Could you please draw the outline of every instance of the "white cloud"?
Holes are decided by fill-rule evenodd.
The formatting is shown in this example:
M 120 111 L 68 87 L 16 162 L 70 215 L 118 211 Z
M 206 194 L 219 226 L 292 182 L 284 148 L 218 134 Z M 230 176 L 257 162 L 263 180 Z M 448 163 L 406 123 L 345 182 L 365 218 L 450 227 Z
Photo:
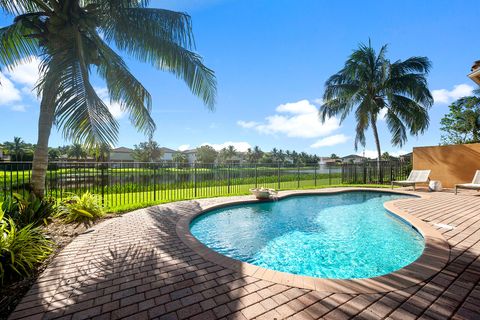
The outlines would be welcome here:
M 235 147 L 236 150 L 242 152 L 246 152 L 249 148 L 253 148 L 252 147 L 248 142 L 240 142 L 226 141 L 226 142 L 219 144 L 205 143 L 201 144 L 201 146 L 206 145 L 208 145 L 212 147 L 216 150 L 218 151 L 231 145 Z
M 258 125 L 259 125 L 259 123 L 254 121 L 244 121 L 240 120 L 236 122 L 238 123 L 237 124 L 242 127 L 245 128 L 252 128 Z
M 0 72 L 0 105 L 4 105 L 19 101 L 21 100 L 21 95 L 20 91 L 16 88 L 12 81 L 5 77 L 5 75 Z
M 336 134 L 338 135 L 334 135 L 326 137 L 317 141 L 310 146 L 312 148 L 318 148 L 332 146 L 344 143 L 348 141 L 349 137 L 343 134 Z
M 289 137 L 312 138 L 327 136 L 340 127 L 338 118 L 327 118 L 324 124 L 320 121 L 317 108 L 312 103 L 307 100 L 300 100 L 298 102 L 283 104 L 276 108 L 277 114 L 266 117 L 264 123 L 260 123 L 253 121 L 238 121 L 237 124 L 245 128 L 251 128 L 262 134 L 283 134 Z
M 367 149 L 363 151 L 357 153 L 357 155 L 362 156 L 364 156 L 368 158 L 375 159 L 377 158 L 377 150 L 373 150 Z M 387 151 L 383 150 L 382 153 L 387 152 L 391 155 L 390 156 L 396 157 L 406 154 L 412 151 L 401 150 Z
M 124 116 L 124 112 L 118 103 L 110 103 L 110 101 L 107 88 L 94 88 L 97 94 L 103 101 L 106 105 L 114 118 L 118 120 L 119 119 L 120 119 Z
M 36 57 L 30 57 L 32 58 L 25 59 L 17 66 L 13 70 L 9 70 L 5 72 L 10 79 L 16 83 L 24 85 L 31 89 L 34 87 L 39 78 L 39 70 L 40 60 Z
M 26 111 L 26 107 L 23 105 L 13 105 L 11 108 L 12 111 L 20 112 L 24 112 Z
M 184 145 L 180 145 L 178 148 L 179 151 L 184 151 L 190 149 L 190 145 L 188 144 L 182 144 Z
M 456 100 L 462 97 L 471 95 L 474 87 L 468 84 L 461 84 L 457 85 L 454 85 L 453 90 L 443 89 L 432 90 L 432 93 L 435 103 L 440 103 L 447 104 Z

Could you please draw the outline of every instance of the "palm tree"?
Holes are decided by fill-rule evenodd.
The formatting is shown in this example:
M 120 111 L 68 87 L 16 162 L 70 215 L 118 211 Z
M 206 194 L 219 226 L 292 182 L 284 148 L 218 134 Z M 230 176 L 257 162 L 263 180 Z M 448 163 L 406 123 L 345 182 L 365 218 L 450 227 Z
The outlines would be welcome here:
M 428 109 L 433 105 L 433 99 L 427 85 L 426 75 L 428 74 L 431 64 L 427 57 L 412 57 L 403 61 L 399 60 L 392 63 L 386 58 L 387 46 L 383 46 L 377 54 L 369 42 L 368 46 L 361 43 L 358 49 L 353 52 L 341 70 L 326 81 L 323 99 L 324 103 L 320 108 L 319 113 L 323 123 L 328 117 L 339 116 L 342 123 L 351 111 L 355 108 L 356 128 L 355 149 L 366 144 L 365 132 L 371 125 L 378 154 L 377 161 L 379 173 L 380 167 L 381 150 L 377 126 L 377 122 L 383 112 L 385 120 L 392 137 L 391 141 L 392 145 L 401 147 L 407 140 L 407 132 L 413 135 L 421 134 L 428 128 L 429 122 Z
M 91 155 L 94 157 L 97 162 L 105 162 L 109 160 L 111 149 L 110 145 L 103 143 L 95 145 L 95 146 L 89 150 Z
M 12 24 L 0 29 L 0 65 L 10 69 L 34 56 L 41 58 L 39 81 L 36 88 L 41 96 L 38 140 L 34 155 L 32 178 L 32 190 L 39 196 L 43 196 L 47 166 L 48 142 L 53 123 L 63 129 L 64 137 L 90 146 L 99 143 L 114 144 L 117 138 L 118 124 L 103 101 L 99 98 L 90 81 L 91 72 L 96 71 L 97 75 L 105 81 L 111 101 L 119 104 L 123 110 L 129 113 L 133 126 L 149 135 L 155 130 L 155 124 L 151 116 L 152 99 L 149 93 L 128 69 L 125 62 L 110 45 L 143 62 L 149 63 L 158 69 L 168 71 L 185 81 L 192 92 L 201 98 L 208 107 L 213 108 L 216 94 L 216 81 L 213 71 L 203 65 L 202 58 L 192 51 L 194 42 L 190 18 L 187 14 L 160 9 L 148 8 L 148 0 L 17 0 L 13 1 L 0 1 L 0 9 L 8 14 L 16 16 Z
M 87 157 L 87 153 L 84 147 L 80 144 L 79 143 L 75 143 L 69 148 L 68 152 L 68 156 L 69 158 L 73 158 L 77 160 L 79 160 Z
M 256 163 L 261 159 L 263 155 L 263 151 L 261 150 L 259 146 L 255 146 L 253 150 L 253 158 L 255 163 Z

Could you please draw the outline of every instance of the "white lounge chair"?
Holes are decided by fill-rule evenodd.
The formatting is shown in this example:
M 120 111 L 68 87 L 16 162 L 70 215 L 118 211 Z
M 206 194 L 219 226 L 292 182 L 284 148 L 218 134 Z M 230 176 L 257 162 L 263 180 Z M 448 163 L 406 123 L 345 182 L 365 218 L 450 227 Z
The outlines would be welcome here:
M 468 189 L 480 191 L 480 170 L 477 170 L 475 175 L 471 183 L 460 184 L 456 184 L 455 187 L 455 194 L 457 194 L 459 188 L 460 189 Z
M 408 180 L 398 181 L 392 181 L 391 185 L 392 190 L 394 185 L 411 186 L 413 186 L 413 190 L 415 191 L 416 182 L 417 183 L 428 183 L 430 179 L 429 178 L 429 177 L 431 170 L 412 170 L 410 174 L 407 179 Z

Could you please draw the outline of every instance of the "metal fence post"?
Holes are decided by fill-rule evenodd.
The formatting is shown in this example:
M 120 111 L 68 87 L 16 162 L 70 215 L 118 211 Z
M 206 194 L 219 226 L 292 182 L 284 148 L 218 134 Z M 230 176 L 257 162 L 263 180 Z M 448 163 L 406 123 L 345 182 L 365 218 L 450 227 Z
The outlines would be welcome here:
M 367 170 L 366 161 L 364 161 L 363 164 L 363 184 L 366 184 L 367 182 Z
M 314 168 L 314 185 L 316 188 L 317 184 L 317 167 L 315 163 Z
M 194 185 L 194 197 L 197 197 L 197 169 L 196 162 L 193 163 L 194 171 L 194 175 L 193 179 Z
M 297 188 L 301 187 L 300 186 L 300 163 L 297 163 Z
M 329 185 L 333 184 L 332 183 L 331 171 L 331 167 L 329 165 L 328 169 L 329 175 Z
M 227 191 L 230 195 L 231 188 L 230 173 L 230 166 L 232 165 L 228 164 L 227 168 L 227 172 L 228 186 L 228 191 Z
M 101 167 L 101 192 L 102 206 L 106 205 L 105 204 L 105 200 L 104 197 L 105 193 L 104 186 L 104 167 L 101 163 L 100 165 Z
M 153 171 L 153 185 L 154 197 L 154 201 L 156 201 L 156 164 L 154 164 Z
M 258 188 L 258 176 L 257 167 L 257 163 L 255 163 L 255 188 Z
M 278 188 L 276 189 L 280 189 L 280 182 L 281 184 L 280 175 L 280 162 L 278 162 L 278 168 L 277 172 L 278 174 L 277 178 L 278 184 Z

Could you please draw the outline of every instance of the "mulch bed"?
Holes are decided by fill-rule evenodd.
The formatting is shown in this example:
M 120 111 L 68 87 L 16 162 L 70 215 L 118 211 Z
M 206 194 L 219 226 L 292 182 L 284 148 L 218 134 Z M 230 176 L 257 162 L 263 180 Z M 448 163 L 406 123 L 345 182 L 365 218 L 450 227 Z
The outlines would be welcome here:
M 56 255 L 76 237 L 81 234 L 94 225 L 106 219 L 117 217 L 118 215 L 109 214 L 88 227 L 82 224 L 65 224 L 59 221 L 54 221 L 44 228 L 46 234 L 55 244 L 54 253 L 46 260 L 34 270 L 29 278 L 25 278 L 13 280 L 8 283 L 0 284 L 0 319 L 7 319 L 10 313 L 12 313 L 17 305 L 35 282 L 38 277 L 46 268 Z

